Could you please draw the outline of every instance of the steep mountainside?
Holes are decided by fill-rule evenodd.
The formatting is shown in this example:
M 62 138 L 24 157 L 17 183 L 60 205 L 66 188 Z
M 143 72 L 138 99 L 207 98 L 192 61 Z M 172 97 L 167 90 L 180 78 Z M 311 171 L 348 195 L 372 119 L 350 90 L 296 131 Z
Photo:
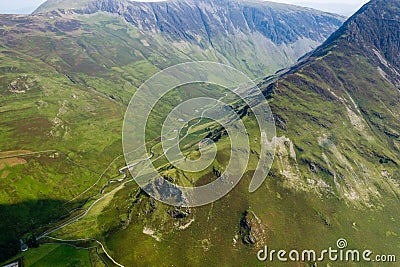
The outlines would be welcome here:
M 276 160 L 265 184 L 253 194 L 247 194 L 248 176 L 227 196 L 211 205 L 187 211 L 176 209 L 170 214 L 182 214 L 180 219 L 166 215 L 162 211 L 171 209 L 151 200 L 141 193 L 128 195 L 135 187 L 129 186 L 117 194 L 98 221 L 104 221 L 112 214 L 127 214 L 128 219 L 120 223 L 122 229 L 111 228 L 103 237 L 112 255 L 125 265 L 139 264 L 158 265 L 166 264 L 189 265 L 266 266 L 255 257 L 258 250 L 266 243 L 269 249 L 310 249 L 321 250 L 334 247 L 338 238 L 345 238 L 350 249 L 370 249 L 374 254 L 396 254 L 400 246 L 398 227 L 400 215 L 400 175 L 399 171 L 400 155 L 400 96 L 398 78 L 399 20 L 400 1 L 394 0 L 375 0 L 365 6 L 325 43 L 295 66 L 287 70 L 276 82 L 261 84 L 273 111 L 278 128 Z M 78 238 L 86 235 L 73 234 L 79 226 L 71 227 L 59 233 L 62 238 Z M 326 259 L 323 263 L 335 266 L 349 266 L 348 262 L 337 262 Z M 308 261 L 298 265 L 303 266 L 313 265 L 316 261 Z M 124 200 L 133 204 L 124 207 Z
M 329 27 L 315 26 L 316 34 L 302 30 L 303 20 L 286 25 L 300 9 L 268 3 L 240 2 L 199 2 L 133 3 L 122 1 L 77 1 L 53 0 L 46 3 L 32 16 L 2 16 L 0 57 L 3 63 L 0 72 L 1 152 L 0 159 L 1 213 L 5 215 L 1 225 L 1 248 L 3 259 L 19 250 L 19 237 L 30 245 L 30 251 L 21 254 L 29 264 L 52 266 L 71 260 L 70 265 L 84 265 L 89 259 L 93 266 L 113 266 L 116 262 L 127 266 L 263 266 L 271 264 L 257 260 L 257 252 L 266 245 L 271 249 L 324 250 L 335 246 L 339 237 L 347 240 L 349 249 L 371 250 L 374 254 L 396 254 L 400 248 L 399 217 L 400 164 L 399 21 L 400 2 L 396 0 L 373 0 L 352 17 L 322 45 L 302 59 L 297 65 L 283 71 L 277 81 L 270 83 L 270 77 L 260 84 L 268 99 L 278 127 L 276 159 L 269 175 L 259 190 L 250 195 L 248 187 L 253 171 L 250 166 L 241 182 L 226 196 L 213 204 L 191 209 L 164 205 L 150 198 L 134 182 L 118 183 L 118 169 L 123 165 L 120 132 L 126 102 L 137 86 L 154 72 L 172 64 L 192 59 L 206 59 L 223 61 L 249 72 L 256 70 L 257 76 L 270 61 L 258 54 L 266 51 L 260 44 L 279 49 L 295 46 L 309 38 L 322 38 Z M 183 179 L 196 186 L 218 177 L 218 165 L 198 176 L 166 166 L 162 171 L 167 179 Z M 40 244 L 55 242 L 88 248 L 82 257 L 68 257 L 71 247 L 53 246 Z M 303 15 L 313 21 L 328 21 L 308 9 Z M 246 125 L 254 125 L 252 114 L 245 112 L 242 118 Z M 322 264 L 334 266 L 349 266 L 349 262 L 342 263 L 326 259 Z M 305 260 L 295 266 L 317 265 L 316 260 Z M 216 145 L 223 147 L 227 140 L 222 134 Z M 217 156 L 222 163 L 230 156 L 223 153 Z M 200 128 L 198 136 L 207 135 L 207 128 Z M 193 26 L 195 17 L 201 19 L 200 27 Z M 232 5 L 231 11 L 222 12 L 222 6 Z M 258 155 L 256 147 L 251 156 L 256 163 Z M 191 30 L 184 31 L 175 27 L 176 23 Z M 250 131 L 252 139 L 259 137 Z M 281 68 L 289 61 L 281 61 Z M 220 40 L 217 35 L 228 36 Z M 265 30 L 274 25 L 273 31 Z
M 294 63 L 298 58 L 322 42 L 342 24 L 343 18 L 335 15 L 314 10 L 287 5 L 266 2 L 236 1 L 221 0 L 215 1 L 208 0 L 200 1 L 173 1 L 145 3 L 122 0 L 95 0 L 81 2 L 73 8 L 65 8 L 70 12 L 77 14 L 91 15 L 103 12 L 116 15 L 137 29 L 144 35 L 141 42 L 154 50 L 153 43 L 158 41 L 167 44 L 169 49 L 173 48 L 179 57 L 185 56 L 192 59 L 212 58 L 236 66 L 255 77 L 260 77 L 267 72 L 271 73 L 278 69 Z M 71 6 L 70 0 L 49 0 L 39 7 L 35 14 L 57 10 L 63 7 Z
M 398 196 L 400 174 L 398 170 L 400 146 L 399 139 L 400 84 L 399 45 L 400 40 L 399 1 L 373 1 L 366 5 L 350 19 L 320 47 L 296 66 L 292 68 L 277 82 L 267 88 L 281 133 L 293 142 L 297 155 L 296 161 L 280 168 L 289 170 L 283 175 L 297 188 L 327 191 L 351 203 L 375 207 L 379 206 L 383 196 L 388 194 Z
M 237 67 L 255 78 L 271 73 L 282 67 L 286 67 L 304 52 L 308 52 L 342 24 L 342 17 L 313 10 L 268 3 L 245 2 L 240 3 L 200 1 L 196 2 L 134 3 L 123 1 L 67 1 L 47 1 L 34 15 L 0 15 L 0 125 L 0 187 L 0 212 L 2 216 L 0 243 L 0 262 L 20 250 L 19 238 L 23 237 L 32 246 L 37 245 L 35 237 L 49 227 L 49 222 L 56 224 L 80 211 L 83 206 L 92 204 L 108 180 L 116 178 L 119 168 L 124 165 L 121 144 L 121 128 L 126 105 L 138 86 L 157 71 L 178 63 L 196 60 L 209 60 L 223 62 Z

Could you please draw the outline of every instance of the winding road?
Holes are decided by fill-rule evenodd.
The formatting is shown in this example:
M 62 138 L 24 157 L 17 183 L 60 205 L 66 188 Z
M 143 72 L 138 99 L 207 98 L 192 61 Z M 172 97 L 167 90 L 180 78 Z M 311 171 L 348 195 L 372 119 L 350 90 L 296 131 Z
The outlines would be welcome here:
M 86 239 L 66 240 L 49 236 L 52 234 L 84 218 L 92 209 L 92 208 L 102 200 L 119 190 L 126 184 L 136 179 L 146 168 L 142 168 L 132 179 L 126 181 L 127 175 L 127 171 L 132 169 L 143 163 L 148 161 L 154 157 L 153 146 L 150 146 L 150 155 L 146 158 L 140 160 L 132 164 L 130 164 L 119 169 L 119 174 L 123 175 L 123 178 L 109 180 L 105 186 L 104 185 L 100 191 L 101 197 L 95 200 L 84 212 L 73 217 L 64 222 L 60 225 L 54 228 L 48 230 L 39 235 L 36 239 L 39 240 L 46 238 L 60 242 L 70 242 L 91 241 L 95 241 L 102 249 L 108 258 L 117 266 L 124 267 L 110 256 L 101 242 L 95 239 L 91 238 Z M 125 155 L 120 155 L 112 161 L 102 173 L 92 172 L 99 174 L 99 177 L 94 184 L 67 202 L 70 203 L 86 193 L 96 186 L 115 162 Z M 69 160 L 78 166 L 85 167 L 76 163 L 64 153 L 57 150 L 43 150 L 45 151 L 32 152 L 30 153 L 13 155 L 2 157 L 0 159 L 44 153 L 57 152 L 65 156 Z M 200 117 L 197 122 L 190 126 L 188 128 L 185 134 L 181 139 L 181 140 L 185 138 L 189 135 L 191 129 L 201 123 L 202 118 L 207 111 L 218 105 L 216 104 L 203 110 Z M 104 194 L 105 188 L 114 183 L 123 183 L 111 191 Z M 179 142 L 165 151 L 154 160 L 156 160 L 162 157 L 170 149 L 179 144 Z M 158 137 L 137 148 L 138 149 L 161 137 Z M 219 99 L 219 101 L 228 96 L 226 94 Z M 173 139 L 179 138 L 179 131 L 176 137 L 172 138 Z M 76 208 L 68 212 L 71 213 L 77 210 Z M 89 199 L 95 196 L 90 196 Z

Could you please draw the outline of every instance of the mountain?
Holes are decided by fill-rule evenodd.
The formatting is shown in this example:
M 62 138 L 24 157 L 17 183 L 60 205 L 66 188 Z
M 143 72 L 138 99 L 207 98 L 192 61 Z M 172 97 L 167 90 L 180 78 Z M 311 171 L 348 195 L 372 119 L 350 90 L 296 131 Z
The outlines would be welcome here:
M 115 84 L 136 88 L 153 73 L 175 64 L 189 61 L 208 60 L 225 63 L 236 67 L 255 79 L 271 74 L 277 70 L 289 66 L 305 53 L 310 51 L 322 42 L 343 23 L 343 17 L 310 9 L 272 3 L 215 1 L 202 1 L 196 2 L 177 1 L 154 3 L 143 3 L 115 0 L 106 1 L 102 0 L 85 1 L 58 0 L 45 2 L 32 16 L 6 15 L 1 16 L 2 26 L 0 30 L 2 37 L 1 43 L 5 48 L 14 49 L 39 60 L 55 69 L 59 73 L 67 75 L 77 82 L 85 85 L 125 103 L 129 101 L 133 90 L 119 90 Z
M 278 79 L 271 83 L 268 77 L 260 85 L 269 101 L 278 129 L 276 141 L 277 147 L 276 159 L 267 179 L 259 190 L 252 194 L 247 193 L 251 172 L 246 174 L 244 178 L 230 194 L 213 204 L 188 211 L 178 207 L 172 208 L 153 201 L 140 191 L 132 195 L 135 185 L 129 186 L 118 192 L 98 220 L 103 228 L 113 217 L 114 226 L 102 236 L 112 256 L 124 265 L 233 266 L 265 266 L 266 262 L 259 262 L 256 257 L 257 252 L 265 245 L 270 249 L 324 250 L 330 247 L 336 249 L 338 239 L 345 239 L 349 249 L 372 250 L 374 255 L 395 255 L 400 247 L 398 228 L 400 209 L 400 174 L 398 168 L 400 160 L 400 131 L 398 122 L 400 106 L 398 51 L 400 38 L 398 17 L 400 2 L 395 0 L 374 0 L 367 4 L 351 18 L 321 46 L 303 58 L 298 64 L 281 72 Z M 85 224 L 81 223 L 65 229 L 58 235 L 64 239 L 88 237 L 74 232 Z M 348 266 L 350 262 L 338 262 L 326 258 L 322 264 Z M 297 265 L 306 266 L 316 264 L 317 260 L 306 260 Z M 251 120 L 251 115 L 247 114 L 243 120 Z
M 210 59 L 224 62 L 242 69 L 254 77 L 260 77 L 292 64 L 301 56 L 322 42 L 343 23 L 344 18 L 336 15 L 305 8 L 267 2 L 247 1 L 210 0 L 198 1 L 173 1 L 146 3 L 121 0 L 74 1 L 66 0 L 48 0 L 33 13 L 40 14 L 46 12 L 53 12 L 65 7 L 64 11 L 85 16 L 92 16 L 98 14 L 114 14 L 141 34 L 140 44 L 154 51 L 158 50 L 160 55 L 165 58 L 167 51 L 163 51 L 159 46 L 164 46 L 171 50 L 182 60 Z M 123 28 L 119 31 L 123 35 Z
M 297 45 L 308 38 L 301 30 L 302 19 L 321 20 L 312 10 L 306 9 L 303 18 L 285 26 L 300 9 L 296 7 L 254 2 L 207 2 L 132 3 L 124 1 L 59 1 L 49 1 L 37 10 L 33 16 L 2 16 L 0 55 L 2 59 L 0 101 L 1 123 L 0 186 L 5 189 L 1 193 L 2 235 L 0 240 L 3 258 L 9 257 L 20 248 L 19 239 L 29 244 L 30 250 L 21 254 L 28 265 L 53 266 L 57 264 L 107 266 L 117 263 L 127 266 L 266 266 L 255 255 L 266 245 L 271 249 L 321 250 L 336 247 L 338 238 L 346 239 L 350 249 L 369 250 L 382 255 L 395 254 L 400 247 L 398 227 L 400 142 L 399 115 L 399 2 L 394 0 L 373 0 L 362 8 L 320 46 L 305 56 L 295 65 L 280 71 L 274 78 L 265 78 L 260 84 L 274 114 L 277 127 L 277 151 L 275 161 L 265 182 L 256 192 L 249 194 L 248 187 L 253 170 L 251 165 L 242 180 L 227 196 L 209 205 L 191 209 L 167 206 L 152 199 L 134 183 L 127 181 L 120 182 L 119 168 L 125 164 L 122 155 L 120 131 L 127 101 L 140 83 L 159 69 L 190 59 L 210 59 L 229 63 L 248 73 L 270 73 L 262 63 L 269 62 L 257 54 L 247 56 L 248 66 L 240 62 L 244 53 L 225 52 L 232 47 L 246 52 L 260 49 L 255 45 L 249 50 L 246 43 L 251 33 L 276 48 Z M 219 176 L 221 167 L 229 157 L 223 149 L 216 163 L 200 175 L 180 171 L 167 164 L 159 168 L 166 179 L 182 181 L 199 186 Z M 197 147 L 198 139 L 210 135 L 220 147 L 226 146 L 227 139 L 218 128 L 206 124 L 198 127 L 187 150 Z M 247 111 L 241 114 L 246 125 L 254 125 L 254 117 Z M 348 262 L 340 263 L 325 258 L 323 264 L 347 266 Z M 257 161 L 259 148 L 254 147 L 250 159 Z M 274 31 L 266 31 L 271 16 L 274 22 Z M 186 95 L 170 96 L 170 101 L 181 101 Z M 303 266 L 317 264 L 312 259 L 297 264 Z M 242 36 L 241 42 L 230 39 L 233 33 Z M 315 26 L 322 38 L 325 27 Z M 220 10 L 229 4 L 231 13 Z M 88 249 L 75 250 L 65 244 Z M 191 21 L 199 17 L 201 24 Z M 251 130 L 251 138 L 258 138 Z
M 398 17 L 399 5 L 398 1 L 371 1 L 352 17 L 322 45 L 305 58 L 298 64 L 286 71 L 276 83 L 270 85 L 265 89 L 273 100 L 271 104 L 282 134 L 292 141 L 298 156 L 295 163 L 280 167 L 287 170 L 286 178 L 292 181 L 292 185 L 298 188 L 329 192 L 349 203 L 370 207 L 378 207 L 387 194 L 397 196 L 399 187 L 398 181 L 399 175 L 398 170 L 400 146 L 398 121 L 400 80 L 399 49 L 400 34 Z M 287 105 L 288 98 L 296 104 Z
M 103 195 L 103 187 L 118 176 L 118 169 L 125 164 L 122 154 L 121 139 L 122 123 L 126 105 L 137 88 L 153 74 L 174 64 L 196 60 L 208 60 L 226 63 L 235 66 L 255 79 L 270 74 L 295 62 L 299 56 L 317 46 L 342 24 L 343 17 L 314 10 L 285 5 L 263 2 L 195 1 L 175 1 L 159 3 L 139 3 L 115 0 L 73 1 L 47 1 L 33 15 L 0 15 L 0 56 L 2 64 L 0 68 L 0 173 L 0 213 L 4 219 L 0 225 L 1 232 L 0 241 L 0 261 L 7 259 L 20 250 L 21 237 L 31 248 L 37 245 L 36 236 L 76 215 Z M 52 247 L 41 246 L 37 249 L 51 254 Z M 105 219 L 107 232 L 115 217 Z M 99 231 L 87 227 L 89 236 Z M 89 254 L 98 259 L 98 252 L 90 250 Z M 61 246 L 58 251 L 68 253 L 66 246 Z M 170 216 L 160 208 L 160 216 Z M 37 250 L 31 249 L 27 252 L 35 255 Z M 114 182 L 107 188 L 113 188 Z M 150 203 L 148 197 L 144 203 Z

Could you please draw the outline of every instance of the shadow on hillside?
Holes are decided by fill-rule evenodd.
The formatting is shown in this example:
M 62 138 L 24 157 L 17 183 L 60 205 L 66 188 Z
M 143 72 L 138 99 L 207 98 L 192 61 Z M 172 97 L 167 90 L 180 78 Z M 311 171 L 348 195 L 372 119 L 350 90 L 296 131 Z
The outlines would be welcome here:
M 34 200 L 8 205 L 0 205 L 0 233 L 0 262 L 3 262 L 20 252 L 21 246 L 19 241 L 22 237 L 29 247 L 33 247 L 37 246 L 36 236 L 46 230 L 46 226 L 58 220 L 70 210 L 80 204 L 78 203 L 72 203 L 67 206 L 65 201 L 48 199 L 43 199 L 39 200 Z

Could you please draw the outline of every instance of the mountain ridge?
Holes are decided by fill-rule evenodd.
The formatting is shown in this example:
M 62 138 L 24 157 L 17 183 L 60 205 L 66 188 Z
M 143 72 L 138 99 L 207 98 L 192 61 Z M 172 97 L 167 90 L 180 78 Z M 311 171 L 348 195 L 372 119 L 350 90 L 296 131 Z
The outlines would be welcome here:
M 251 169 L 228 195 L 213 204 L 191 209 L 167 206 L 153 200 L 134 183 L 127 184 L 83 218 L 52 234 L 56 238 L 68 240 L 96 238 L 116 261 L 127 266 L 147 265 L 216 266 L 265 266 L 255 255 L 267 244 L 269 248 L 324 249 L 335 246 L 338 238 L 345 238 L 352 249 L 369 249 L 376 254 L 387 255 L 400 247 L 399 219 L 400 165 L 400 97 L 394 72 L 398 71 L 396 55 L 399 45 L 397 12 L 400 2 L 375 0 L 366 6 L 325 43 L 272 83 L 268 79 L 261 85 L 275 117 L 277 128 L 275 161 L 267 178 L 258 191 L 248 194 L 248 186 L 252 173 Z M 56 154 L 27 158 L 27 166 L 19 176 L 14 173 L 0 181 L 7 190 L 2 197 L 3 201 L 11 200 L 22 204 L 15 207 L 2 207 L 5 214 L 16 212 L 17 230 L 9 223 L 1 248 L 5 251 L 12 245 L 19 247 L 18 238 L 22 233 L 28 241 L 45 230 L 57 228 L 62 221 L 38 226 L 35 220 L 35 203 L 26 204 L 19 194 L 27 189 L 32 199 L 42 180 L 50 192 L 40 192 L 40 198 L 50 198 L 65 186 L 69 189 L 56 197 L 62 201 L 51 204 L 58 207 L 99 178 L 80 169 L 73 162 L 106 170 L 105 178 L 88 193 L 89 198 L 97 194 L 108 181 L 114 178 L 124 160 L 108 165 L 121 155 L 119 131 L 125 105 L 121 99 L 129 98 L 138 83 L 152 73 L 178 62 L 182 58 L 174 58 L 167 62 L 160 60 L 161 55 L 173 55 L 176 51 L 164 42 L 156 43 L 159 34 L 146 35 L 120 17 L 101 13 L 81 15 L 65 10 L 29 17 L 8 17 L 2 29 L 3 41 L 0 54 L 5 63 L 1 70 L 2 87 L 0 100 L 5 129 L 1 133 L 3 151 L 22 149 L 41 150 L 49 146 L 65 151 L 69 161 Z M 192 182 L 191 175 L 168 166 L 162 170 L 166 178 Z M 193 178 L 201 185 L 220 175 L 218 165 L 205 175 Z M 82 195 L 70 208 L 85 209 L 86 196 Z M 252 121 L 251 112 L 243 112 L 243 120 L 249 125 Z M 380 21 L 373 15 L 378 12 L 388 16 Z M 258 156 L 256 147 L 250 154 L 255 163 Z M 54 20 L 42 21 L 40 16 L 54 16 Z M 57 171 L 76 174 L 66 178 Z M 99 253 L 93 249 L 89 252 L 91 259 Z M 217 157 L 221 162 L 228 157 L 223 154 Z M 26 188 L 25 179 L 29 179 L 31 187 Z M 45 183 L 47 177 L 57 185 Z M 162 53 L 150 53 L 158 48 Z M 227 140 L 221 135 L 220 144 Z M 75 245 L 85 245 L 78 242 L 69 242 Z M 326 260 L 326 264 L 336 264 Z
M 313 173 L 324 172 L 334 180 L 334 184 L 328 188 L 338 191 L 332 194 L 343 196 L 346 202 L 357 202 L 362 205 L 374 206 L 382 200 L 381 196 L 393 191 L 396 197 L 399 193 L 397 167 L 399 163 L 399 129 L 397 125 L 399 120 L 399 77 L 398 56 L 400 35 L 397 11 L 399 7 L 398 1 L 388 1 L 374 0 L 364 6 L 324 43 L 306 56 L 297 64 L 281 73 L 278 81 L 268 85 L 261 85 L 272 100 L 273 111 L 276 115 L 278 128 L 290 139 L 297 139 L 294 144 L 301 159 L 300 163 L 288 164 L 303 170 L 291 174 L 313 180 Z M 297 107 L 286 107 L 282 104 L 287 102 L 286 98 L 298 99 Z M 306 125 L 316 133 L 316 137 L 306 137 Z M 359 180 L 370 185 L 368 193 L 363 190 Z M 382 14 L 395 19 L 377 19 L 376 14 Z M 321 109 L 317 110 L 302 99 L 307 99 Z M 345 165 L 343 169 L 334 166 Z M 386 193 L 379 191 L 386 187 Z M 357 175 L 356 169 L 363 172 Z M 346 184 L 341 186 L 340 179 Z M 300 178 L 298 187 L 302 183 Z M 357 150 L 361 154 L 355 154 Z
M 1 186 L 6 189 L 0 192 L 1 210 L 9 219 L 0 224 L 3 234 L 0 239 L 1 261 L 18 252 L 20 246 L 18 240 L 22 238 L 32 247 L 37 245 L 35 238 L 44 230 L 62 222 L 56 219 L 64 215 L 68 217 L 81 211 L 89 200 L 97 198 L 103 187 L 118 174 L 118 169 L 125 164 L 122 157 L 121 136 L 122 121 L 126 106 L 138 87 L 153 74 L 178 63 L 203 60 L 225 63 L 240 69 L 254 79 L 270 74 L 293 63 L 304 51 L 308 52 L 342 24 L 342 19 L 333 15 L 326 15 L 325 25 L 323 12 L 311 13 L 316 39 L 301 38 L 293 43 L 277 45 L 260 32 L 235 32 L 234 38 L 218 37 L 219 27 L 211 27 L 214 22 L 225 26 L 231 34 L 235 29 L 230 21 L 234 16 L 227 16 L 220 4 L 218 8 L 221 15 L 212 14 L 213 5 L 206 5 L 200 8 L 209 28 L 209 36 L 204 26 L 197 30 L 192 23 L 181 23 L 192 27 L 192 32 L 185 31 L 185 26 L 174 32 L 171 17 L 161 25 L 170 30 L 162 32 L 143 30 L 128 22 L 125 17 L 108 12 L 79 13 L 70 9 L 56 9 L 50 12 L 31 15 L 0 15 L 0 56 L 2 63 L 0 70 L 1 142 L 0 151 L 17 151 L 21 150 L 40 151 L 55 150 L 60 152 L 39 153 L 35 156 L 23 156 L 18 162 L 27 162 L 13 167 L 0 164 Z M 200 25 L 204 25 L 197 8 L 181 11 L 175 5 L 176 13 L 183 14 L 185 19 L 191 19 L 191 12 L 195 12 Z M 300 27 L 303 18 L 290 13 L 291 19 L 286 26 Z M 162 217 L 160 221 L 170 217 L 161 204 L 157 213 Z M 141 200 L 153 210 L 152 201 L 139 193 Z M 281 29 L 276 29 L 271 25 L 271 36 L 285 34 Z M 294 40 L 303 35 L 291 30 L 288 40 Z M 258 12 L 259 26 L 271 18 L 264 18 L 263 12 Z M 317 26 L 320 14 L 326 28 L 319 30 Z M 38 211 L 47 199 L 49 204 L 43 214 Z M 114 217 L 105 220 L 118 227 L 120 222 L 114 223 Z M 284 19 L 285 10 L 281 10 L 276 13 Z M 238 217 L 246 206 L 241 204 Z M 106 170 L 100 177 L 96 170 Z M 120 207 L 125 214 L 132 213 Z M 126 16 L 132 19 L 132 14 L 128 12 Z M 150 18 L 152 13 L 142 16 Z M 87 194 L 78 195 L 88 189 Z M 137 236 L 143 235 L 142 228 Z M 308 16 L 309 11 L 300 14 Z M 190 39 L 200 37 L 200 41 Z M 36 203 L 33 199 L 43 199 Z M 232 229 L 236 222 L 231 221 Z M 124 222 L 129 225 L 130 218 Z M 331 17 L 334 23 L 329 23 Z
M 400 86 L 400 74 L 398 70 L 400 69 L 400 61 L 398 55 L 400 53 L 398 41 L 400 38 L 400 32 L 397 26 L 399 25 L 398 20 L 399 16 L 395 14 L 399 12 L 395 1 L 384 2 L 392 7 L 382 10 L 382 4 L 381 0 L 367 3 L 344 23 L 341 27 L 328 38 L 325 42 L 302 58 L 300 63 L 291 67 L 292 72 L 300 66 L 318 57 L 326 55 L 333 47 L 339 43 L 342 45 L 347 45 L 351 43 L 353 48 L 357 48 L 358 52 L 364 54 L 370 52 L 373 48 L 373 56 L 371 53 L 366 56 L 390 74 L 386 77 L 398 86 Z M 389 13 L 394 17 L 392 25 L 384 26 L 383 22 Z M 369 24 L 373 27 L 368 27 Z M 389 51 L 391 49 L 394 51 Z M 396 21 L 397 16 L 397 25 Z
M 258 78 L 295 63 L 300 56 L 314 48 L 325 40 L 335 30 L 343 23 L 343 17 L 306 8 L 296 7 L 289 5 L 270 3 L 243 4 L 225 0 L 215 1 L 206 0 L 200 1 L 173 1 L 152 3 L 132 2 L 121 0 L 87 0 L 85 5 L 78 1 L 66 0 L 48 0 L 30 17 L 25 17 L 36 22 L 49 24 L 45 30 L 53 30 L 58 34 L 76 32 L 74 39 L 78 37 L 78 26 L 82 29 L 90 27 L 91 20 L 101 19 L 106 27 L 120 29 L 112 33 L 106 32 L 107 38 L 117 34 L 124 43 L 132 42 L 133 37 L 140 43 L 135 45 L 137 52 L 146 55 L 147 59 L 152 58 L 147 54 L 154 54 L 154 58 L 161 59 L 151 64 L 167 67 L 168 57 L 177 63 L 192 60 L 210 60 L 232 65 L 243 71 L 252 78 Z M 61 9 L 62 5 L 75 5 L 81 7 L 73 9 Z M 10 24 L 12 17 L 4 17 L 5 24 Z M 35 23 L 23 26 L 29 30 Z M 39 12 L 49 6 L 48 12 Z M 60 21 L 53 25 L 55 17 Z M 3 30 L 9 38 L 9 32 Z M 83 32 L 87 37 L 90 32 Z M 127 34 L 128 28 L 132 35 Z M 168 46 L 168 51 L 162 51 Z M 227 9 L 227 2 L 231 8 Z M 130 57 L 135 60 L 137 56 Z M 276 5 L 280 8 L 275 10 Z
M 338 24 L 337 19 L 345 20 L 342 16 L 316 10 L 290 5 L 271 2 L 218 0 L 186 1 L 175 0 L 162 2 L 136 2 L 125 0 L 91 0 L 79 8 L 73 9 L 73 12 L 84 14 L 91 14 L 101 11 L 120 15 L 128 22 L 142 30 L 153 31 L 165 31 L 170 34 L 177 33 L 186 38 L 195 40 L 197 35 L 204 34 L 197 30 L 202 29 L 208 35 L 215 28 L 223 29 L 227 31 L 218 31 L 224 35 L 235 34 L 235 31 L 242 31 L 259 32 L 276 44 L 291 43 L 297 40 L 295 34 L 315 40 L 323 40 L 332 32 L 327 23 Z M 304 17 L 308 29 L 291 23 L 289 27 L 285 21 L 293 20 L 294 15 Z M 55 7 L 45 8 L 54 4 L 50 1 L 45 2 L 34 14 L 56 10 L 59 1 L 55 0 Z M 279 34 L 274 32 L 274 28 L 282 28 Z M 321 29 L 315 31 L 316 22 Z M 185 33 L 179 32 L 178 28 L 185 29 Z M 291 34 L 287 36 L 283 35 L 285 31 Z M 65 0 L 66 4 L 71 1 Z M 214 13 L 215 17 L 209 16 Z M 295 30 L 289 29 L 294 26 Z M 282 11 L 286 12 L 284 16 Z

